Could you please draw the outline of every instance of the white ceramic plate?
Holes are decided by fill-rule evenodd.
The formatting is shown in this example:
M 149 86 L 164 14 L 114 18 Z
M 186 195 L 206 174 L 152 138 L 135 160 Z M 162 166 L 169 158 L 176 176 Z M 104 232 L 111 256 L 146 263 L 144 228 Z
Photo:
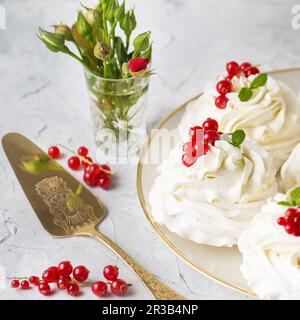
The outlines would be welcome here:
M 145 164 L 144 160 L 148 158 L 150 148 L 154 148 L 162 141 L 160 137 L 164 136 L 164 130 L 160 130 L 159 136 L 157 131 L 150 135 L 147 142 L 142 151 L 137 174 L 137 188 L 141 204 L 146 216 L 157 233 L 167 245 L 172 250 L 183 260 L 198 271 L 222 284 L 240 292 L 251 296 L 255 296 L 248 286 L 240 271 L 240 266 L 242 261 L 242 257 L 237 248 L 220 248 L 198 244 L 182 238 L 171 232 L 165 227 L 154 222 L 151 212 L 151 207 L 148 200 L 148 196 L 151 189 L 158 174 L 157 169 L 158 165 L 150 164 Z M 293 89 L 298 94 L 300 90 L 300 68 L 292 68 L 294 69 L 277 70 L 269 72 L 277 79 L 283 81 Z M 173 112 L 161 121 L 157 128 L 171 130 L 177 128 L 185 110 L 188 106 L 195 98 L 193 98 Z M 169 144 L 162 146 L 163 152 L 162 160 L 169 154 L 170 148 Z M 180 142 L 178 135 L 175 139 Z

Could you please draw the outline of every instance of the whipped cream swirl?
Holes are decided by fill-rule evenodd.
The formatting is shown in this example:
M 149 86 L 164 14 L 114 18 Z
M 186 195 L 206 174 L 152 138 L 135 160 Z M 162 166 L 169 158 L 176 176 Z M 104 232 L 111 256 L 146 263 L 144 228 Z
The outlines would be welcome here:
M 206 87 L 202 96 L 195 102 L 188 107 L 180 125 L 181 136 L 185 142 L 187 137 L 188 128 L 203 122 L 209 117 L 211 117 L 218 121 L 221 132 L 233 132 L 238 129 L 242 129 L 246 132 L 248 139 L 254 140 L 273 155 L 276 167 L 279 168 L 286 159 L 297 143 L 300 142 L 300 103 L 293 91 L 286 85 L 268 75 L 268 79 L 265 85 L 255 90 L 253 95 L 249 101 L 241 102 L 238 96 L 240 89 L 244 87 L 249 87 L 255 76 L 251 76 L 247 78 L 243 76 L 239 78 L 235 77 L 232 80 L 233 88 L 233 92 L 226 95 L 229 100 L 226 109 L 222 110 L 217 108 L 214 103 L 216 97 L 219 95 L 216 90 L 216 82 L 209 82 Z
M 277 204 L 278 201 L 283 201 L 286 197 L 282 194 L 278 194 L 275 198 L 270 200 L 262 208 L 261 212 L 254 217 L 249 228 L 243 232 L 239 240 L 239 249 L 243 255 L 243 262 L 241 270 L 251 289 L 262 299 L 300 299 L 300 238 L 286 233 L 285 229 L 277 224 L 277 219 L 285 214 L 287 208 Z
M 258 145 L 248 141 L 244 142 L 240 148 L 232 146 L 228 141 L 228 135 L 222 135 L 220 140 L 215 142 L 215 147 L 211 147 L 208 153 L 204 156 L 200 157 L 192 167 L 188 168 L 183 165 L 181 160 L 182 154 L 181 148 L 173 149 L 168 157 L 158 169 L 160 173 L 150 193 L 150 201 L 154 219 L 160 224 L 166 225 L 168 229 L 185 238 L 199 243 L 217 246 L 232 246 L 237 244 L 237 240 L 243 230 L 247 228 L 251 219 L 260 209 L 266 199 L 274 195 L 277 191 L 275 176 L 276 171 L 273 165 L 273 161 L 269 154 Z
M 281 169 L 281 187 L 282 185 L 284 191 L 288 191 L 288 190 L 300 185 L 300 144 L 298 144 L 293 150 L 288 159 L 283 165 Z

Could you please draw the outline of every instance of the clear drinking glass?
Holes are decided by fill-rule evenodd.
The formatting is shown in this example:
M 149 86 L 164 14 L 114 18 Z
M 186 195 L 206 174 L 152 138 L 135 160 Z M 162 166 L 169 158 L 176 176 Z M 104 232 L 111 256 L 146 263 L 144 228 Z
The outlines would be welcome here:
M 118 158 L 119 156 L 133 155 L 138 153 L 146 135 L 146 120 L 147 96 L 149 85 L 149 77 L 121 79 L 110 79 L 102 78 L 93 74 L 89 70 L 85 70 L 85 75 L 87 83 L 90 100 L 91 113 L 96 144 L 100 151 L 109 156 Z

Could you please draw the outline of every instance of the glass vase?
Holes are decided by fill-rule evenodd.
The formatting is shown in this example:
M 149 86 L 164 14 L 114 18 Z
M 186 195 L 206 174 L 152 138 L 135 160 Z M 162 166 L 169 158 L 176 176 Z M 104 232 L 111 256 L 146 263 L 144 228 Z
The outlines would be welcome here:
M 139 153 L 140 148 L 145 139 L 146 133 L 146 120 L 147 96 L 149 85 L 149 77 L 121 79 L 110 79 L 102 78 L 93 74 L 89 70 L 85 70 L 85 74 L 89 95 L 92 121 L 96 144 L 99 151 L 109 157 L 115 158 L 134 155 Z

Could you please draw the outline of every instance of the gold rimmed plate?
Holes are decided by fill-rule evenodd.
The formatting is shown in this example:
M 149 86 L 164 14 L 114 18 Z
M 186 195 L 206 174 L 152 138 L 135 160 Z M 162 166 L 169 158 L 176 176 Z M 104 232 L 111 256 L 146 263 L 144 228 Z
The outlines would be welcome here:
M 201 245 L 195 243 L 178 236 L 170 231 L 164 226 L 157 224 L 153 218 L 149 201 L 149 193 L 158 174 L 157 169 L 159 165 L 169 153 L 171 146 L 168 140 L 164 135 L 177 128 L 186 109 L 198 96 L 188 101 L 171 113 L 160 122 L 152 133 L 148 137 L 147 141 L 142 150 L 138 166 L 137 177 L 137 189 L 141 205 L 147 218 L 156 232 L 169 248 L 173 251 L 184 261 L 199 272 L 223 285 L 249 296 L 256 296 L 250 289 L 247 284 L 240 271 L 240 266 L 242 262 L 242 257 L 237 248 L 238 247 L 228 248 L 219 248 L 211 246 Z M 283 69 L 270 71 L 273 77 L 284 82 L 292 88 L 298 96 L 300 89 L 300 66 L 299 68 Z M 153 164 L 148 159 L 157 159 L 156 155 L 153 155 L 153 150 L 163 150 L 160 163 Z M 175 136 L 175 142 L 180 143 L 179 135 Z M 164 141 L 167 141 L 164 146 Z

